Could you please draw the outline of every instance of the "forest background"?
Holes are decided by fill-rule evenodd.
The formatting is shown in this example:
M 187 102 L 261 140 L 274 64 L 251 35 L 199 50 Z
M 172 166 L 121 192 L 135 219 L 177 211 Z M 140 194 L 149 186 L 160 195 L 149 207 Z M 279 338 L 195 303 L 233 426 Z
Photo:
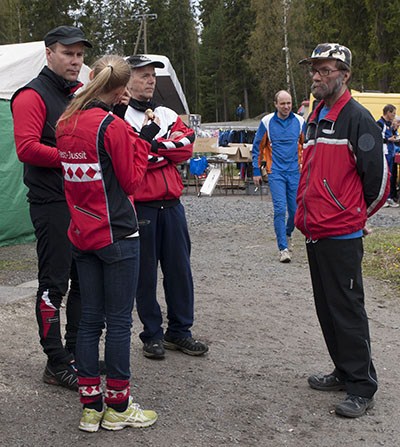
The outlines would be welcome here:
M 42 40 L 47 31 L 62 24 L 80 26 L 95 47 L 87 52 L 85 62 L 90 65 L 98 56 L 108 53 L 127 55 L 142 53 L 165 55 L 170 59 L 185 92 L 191 113 L 201 114 L 203 122 L 227 121 L 235 119 L 235 109 L 240 102 L 246 107 L 246 117 L 256 117 L 262 113 L 273 110 L 273 99 L 275 92 L 281 89 L 289 89 L 292 94 L 295 110 L 309 95 L 310 80 L 304 69 L 297 64 L 299 60 L 310 55 L 316 44 L 323 42 L 339 42 L 349 47 L 353 54 L 353 75 L 351 88 L 362 91 L 400 92 L 400 51 L 397 43 L 400 27 L 400 0 L 385 2 L 373 0 L 215 0 L 49 0 L 0 0 L 0 44 L 7 44 Z

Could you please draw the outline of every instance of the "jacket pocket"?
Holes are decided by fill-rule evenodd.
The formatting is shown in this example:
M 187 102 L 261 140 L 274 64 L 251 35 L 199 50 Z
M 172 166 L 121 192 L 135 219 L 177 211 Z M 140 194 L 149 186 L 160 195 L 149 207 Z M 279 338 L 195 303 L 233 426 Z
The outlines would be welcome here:
M 101 217 L 93 213 L 78 206 L 74 205 L 74 209 L 84 214 L 97 220 L 101 221 Z
M 346 208 L 337 198 L 330 187 L 326 179 L 323 179 L 323 182 L 324 186 L 328 192 L 329 194 L 336 204 L 341 210 L 345 210 Z

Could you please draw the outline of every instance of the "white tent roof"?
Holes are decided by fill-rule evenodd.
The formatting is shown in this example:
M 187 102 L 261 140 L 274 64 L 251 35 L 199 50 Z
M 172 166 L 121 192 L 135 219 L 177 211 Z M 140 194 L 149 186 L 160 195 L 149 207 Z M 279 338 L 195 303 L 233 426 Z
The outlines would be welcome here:
M 157 84 L 154 96 L 155 101 L 172 109 L 179 114 L 189 114 L 189 109 L 186 98 L 175 71 L 169 59 L 165 56 L 149 54 L 145 55 L 152 60 L 155 60 L 163 62 L 165 66 L 163 69 L 157 68 L 155 69 L 157 78 Z
M 5 45 L 0 45 L 0 99 L 10 99 L 15 91 L 37 76 L 46 63 L 45 50 L 45 46 L 43 41 L 26 43 Z M 88 82 L 88 74 L 90 70 L 89 66 L 84 65 L 81 70 L 79 80 L 84 83 Z
M 5 45 L 0 45 L 0 99 L 10 99 L 15 91 L 37 76 L 46 63 L 45 50 L 45 46 L 43 41 L 26 43 Z M 158 60 L 164 63 L 165 67 L 162 69 L 156 68 L 157 81 L 157 85 L 154 97 L 155 101 L 161 104 L 171 108 L 179 114 L 188 114 L 189 110 L 186 99 L 176 73 L 167 57 L 158 55 L 146 55 L 153 60 Z M 88 77 L 90 70 L 89 66 L 83 65 L 79 78 L 84 84 L 88 82 Z

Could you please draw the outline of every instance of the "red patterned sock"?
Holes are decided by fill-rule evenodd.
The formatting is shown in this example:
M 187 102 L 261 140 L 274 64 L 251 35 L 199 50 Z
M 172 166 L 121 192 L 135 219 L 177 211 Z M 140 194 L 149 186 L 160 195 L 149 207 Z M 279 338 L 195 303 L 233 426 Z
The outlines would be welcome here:
M 130 387 L 129 380 L 125 380 L 111 379 L 107 378 L 106 387 L 105 397 L 105 401 L 106 405 L 119 411 L 125 411 L 127 407 L 130 394 Z
M 97 403 L 102 400 L 102 393 L 100 385 L 101 381 L 100 376 L 96 377 L 82 377 L 78 376 L 78 382 L 80 398 L 81 403 L 85 406 L 86 405 L 94 403 Z

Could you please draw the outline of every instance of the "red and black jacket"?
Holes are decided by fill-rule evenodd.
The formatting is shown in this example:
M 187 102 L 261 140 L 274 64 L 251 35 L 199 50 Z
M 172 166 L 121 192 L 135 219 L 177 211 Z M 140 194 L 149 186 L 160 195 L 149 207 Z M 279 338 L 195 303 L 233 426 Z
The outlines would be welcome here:
M 61 201 L 65 201 L 60 160 L 57 153 L 55 131 L 57 121 L 66 108 L 74 93 L 83 84 L 78 82 L 69 82 L 64 79 L 45 66 L 37 77 L 25 86 L 15 92 L 11 100 L 11 105 L 14 121 L 14 131 L 17 155 L 20 161 L 24 162 L 24 182 L 28 188 L 28 201 L 32 203 L 45 203 Z
M 151 102 L 142 102 L 131 99 L 129 106 L 123 106 L 115 109 L 116 114 L 127 121 L 135 131 L 140 132 L 145 118 L 145 110 L 150 107 L 160 120 L 160 130 L 151 143 L 149 154 L 148 168 L 142 183 L 135 194 L 135 202 L 154 207 L 164 207 L 173 206 L 178 203 L 183 190 L 182 180 L 176 164 L 189 160 L 193 153 L 193 145 L 195 138 L 194 130 L 185 125 L 181 119 L 173 110 L 166 107 L 156 105 Z
M 383 150 L 381 131 L 370 113 L 350 96 L 347 90 L 332 107 L 324 119 L 318 120 L 318 115 L 325 102 L 320 103 L 308 121 L 303 149 L 303 164 L 297 197 L 297 209 L 295 217 L 295 225 L 306 237 L 314 240 L 349 234 L 363 229 L 368 218 L 378 211 L 385 201 L 389 191 L 389 173 Z
M 57 145 L 63 168 L 65 193 L 71 216 L 71 220 L 68 235 L 72 243 L 81 250 L 96 250 L 138 232 L 138 224 L 132 198 L 144 176 L 147 165 L 147 156 L 150 144 L 136 135 L 128 124 L 118 117 L 107 111 L 107 106 L 97 103 L 92 107 L 75 114 L 66 123 L 61 122 L 57 130 Z

